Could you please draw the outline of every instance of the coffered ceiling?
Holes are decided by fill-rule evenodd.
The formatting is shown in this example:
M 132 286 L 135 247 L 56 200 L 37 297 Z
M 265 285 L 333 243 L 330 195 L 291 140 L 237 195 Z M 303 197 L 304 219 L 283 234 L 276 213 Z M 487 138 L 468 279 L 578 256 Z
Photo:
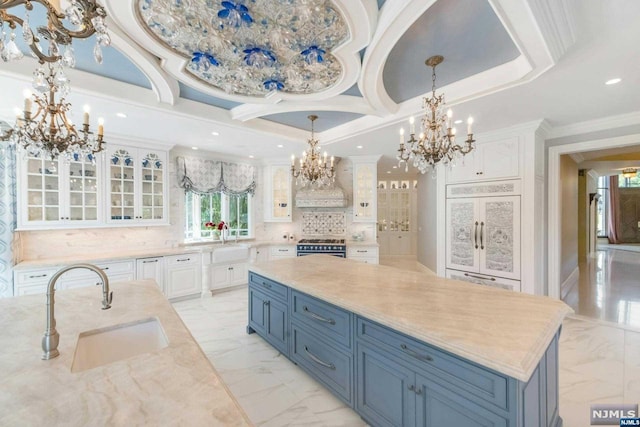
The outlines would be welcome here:
M 608 36 L 611 44 L 639 35 L 639 29 L 625 27 L 640 10 L 634 0 L 377 0 L 244 0 L 240 1 L 154 0 L 104 0 L 114 46 L 104 51 L 104 64 L 94 65 L 92 57 L 93 41 L 74 43 L 78 65 L 71 73 L 73 116 L 79 122 L 82 104 L 89 103 L 95 113 L 105 117 L 108 139 L 139 139 L 198 148 L 236 156 L 260 158 L 285 157 L 304 149 L 309 127 L 308 114 L 319 114 L 317 138 L 335 155 L 384 154 L 384 168 L 394 163 L 398 129 L 410 115 L 420 114 L 422 96 L 430 92 L 431 78 L 423 60 L 437 53 L 446 57 L 437 70 L 438 92 L 443 92 L 456 117 L 474 116 L 480 132 L 545 117 L 554 124 L 568 124 L 589 105 L 573 105 L 561 95 L 562 78 L 577 69 L 594 81 L 593 96 L 601 97 L 608 67 L 616 74 L 625 70 L 619 64 L 638 65 L 621 52 L 608 64 L 599 64 L 603 75 L 598 77 L 576 64 L 586 48 L 606 49 L 607 44 L 593 39 L 597 31 Z M 36 63 L 25 58 L 21 63 L 0 63 L 0 117 L 10 121 Z M 572 110 L 547 115 L 544 102 Z M 602 22 L 604 17 L 621 10 L 617 29 L 613 21 Z M 543 89 L 534 87 L 546 74 L 552 75 Z M 247 32 L 259 28 L 258 39 Z M 115 113 L 126 113 L 127 119 L 117 118 Z M 509 102 L 519 106 L 517 111 L 509 107 Z

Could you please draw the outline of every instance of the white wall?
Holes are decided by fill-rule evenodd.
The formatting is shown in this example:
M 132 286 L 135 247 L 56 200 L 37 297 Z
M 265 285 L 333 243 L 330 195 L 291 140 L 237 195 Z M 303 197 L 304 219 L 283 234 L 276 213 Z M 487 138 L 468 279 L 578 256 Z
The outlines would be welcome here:
M 437 179 L 432 178 L 431 173 L 418 176 L 417 203 L 417 221 L 418 225 L 417 240 L 417 261 L 434 272 L 437 272 L 437 257 L 438 253 L 437 240 Z M 444 248 L 441 248 L 441 255 L 444 256 Z

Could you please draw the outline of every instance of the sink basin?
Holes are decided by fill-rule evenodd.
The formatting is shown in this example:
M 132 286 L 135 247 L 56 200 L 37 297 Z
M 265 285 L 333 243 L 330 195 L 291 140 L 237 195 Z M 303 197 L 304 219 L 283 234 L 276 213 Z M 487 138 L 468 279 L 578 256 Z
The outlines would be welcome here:
M 84 332 L 80 333 L 76 347 L 71 369 L 72 372 L 79 372 L 121 360 L 167 347 L 168 341 L 159 319 L 155 318 L 145 318 L 137 321 Z
M 217 248 L 213 251 L 212 258 L 212 262 L 215 263 L 232 262 L 230 261 L 246 260 L 249 255 L 249 246 L 241 244 L 236 244 Z

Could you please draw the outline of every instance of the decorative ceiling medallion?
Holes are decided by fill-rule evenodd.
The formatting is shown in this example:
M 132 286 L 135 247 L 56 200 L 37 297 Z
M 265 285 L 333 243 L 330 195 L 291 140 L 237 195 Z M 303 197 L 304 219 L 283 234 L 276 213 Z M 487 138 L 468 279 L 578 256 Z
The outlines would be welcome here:
M 233 1 L 203 0 L 137 0 L 137 8 L 140 22 L 156 39 L 189 60 L 186 71 L 201 80 L 229 94 L 264 97 L 276 91 L 292 94 L 309 94 L 321 92 L 336 84 L 344 72 L 340 63 L 330 52 L 349 39 L 349 32 L 344 19 L 329 0 L 239 0 Z

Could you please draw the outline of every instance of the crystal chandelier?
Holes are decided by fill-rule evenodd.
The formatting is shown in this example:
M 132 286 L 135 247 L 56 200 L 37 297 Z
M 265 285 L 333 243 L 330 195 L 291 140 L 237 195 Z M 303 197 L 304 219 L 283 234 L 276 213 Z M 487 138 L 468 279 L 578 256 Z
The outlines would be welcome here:
M 321 156 L 319 142 L 314 137 L 314 121 L 319 117 L 315 115 L 307 116 L 311 122 L 311 136 L 308 142 L 309 148 L 303 152 L 302 156 L 299 161 L 299 169 L 295 167 L 296 159 L 294 154 L 291 158 L 291 172 L 293 177 L 296 178 L 296 184 L 301 183 L 303 187 L 308 185 L 318 188 L 332 184 L 335 180 L 334 157 L 330 157 L 330 167 L 327 161 L 327 152 L 325 151 L 323 156 Z
M 400 144 L 397 157 L 400 166 L 404 161 L 406 172 L 410 161 L 423 174 L 430 169 L 435 173 L 435 167 L 440 163 L 454 165 L 456 160 L 469 153 L 475 148 L 472 130 L 473 119 L 469 117 L 467 123 L 467 139 L 463 145 L 455 144 L 456 130 L 452 125 L 452 110 L 448 109 L 445 114 L 444 109 L 445 105 L 444 94 L 437 96 L 435 90 L 436 75 L 435 70 L 436 66 L 443 62 L 445 57 L 438 55 L 428 58 L 425 62 L 426 66 L 432 67 L 432 94 L 430 98 L 423 98 L 424 115 L 421 124 L 421 132 L 416 140 L 415 133 L 415 124 L 413 116 L 409 119 L 410 137 L 405 147 L 404 134 L 404 127 L 400 131 Z
M 64 67 L 74 67 L 76 62 L 72 45 L 73 38 L 84 39 L 96 34 L 96 44 L 93 52 L 95 61 L 100 64 L 103 58 L 101 46 L 109 46 L 110 40 L 104 20 L 106 16 L 106 11 L 93 0 L 0 0 L 0 56 L 5 62 L 23 59 L 24 55 L 15 43 L 17 26 L 21 27 L 22 38 L 40 64 L 34 73 L 33 86 L 37 94 L 26 93 L 24 111 L 18 112 L 15 126 L 0 136 L 1 140 L 7 140 L 25 150 L 30 154 L 54 159 L 61 155 L 69 158 L 76 154 L 96 153 L 103 150 L 103 125 L 100 120 L 96 138 L 89 129 L 89 112 L 85 110 L 82 130 L 78 132 L 67 116 L 72 107 L 65 99 L 69 92 L 69 80 L 64 72 Z M 30 14 L 33 10 L 33 3 L 38 3 L 45 7 L 47 19 L 46 26 L 38 26 L 34 31 L 30 24 Z M 24 4 L 24 19 L 9 12 Z M 64 26 L 67 20 L 73 28 L 68 28 Z M 67 7 L 63 10 L 61 2 L 67 3 Z M 35 104 L 36 109 L 34 114 L 31 107 Z M 7 38 L 7 29 L 10 34 Z

